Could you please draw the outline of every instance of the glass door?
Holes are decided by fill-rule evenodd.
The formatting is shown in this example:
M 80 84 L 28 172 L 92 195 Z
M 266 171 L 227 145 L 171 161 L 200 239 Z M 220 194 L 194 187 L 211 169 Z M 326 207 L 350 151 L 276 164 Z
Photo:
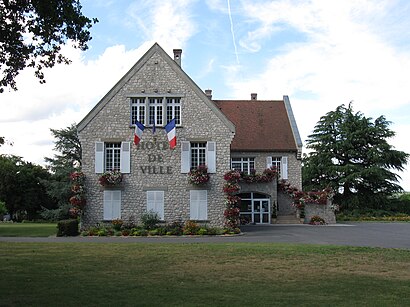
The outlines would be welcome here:
M 253 223 L 260 224 L 266 223 L 270 223 L 270 208 L 269 199 L 254 199 L 253 202 Z

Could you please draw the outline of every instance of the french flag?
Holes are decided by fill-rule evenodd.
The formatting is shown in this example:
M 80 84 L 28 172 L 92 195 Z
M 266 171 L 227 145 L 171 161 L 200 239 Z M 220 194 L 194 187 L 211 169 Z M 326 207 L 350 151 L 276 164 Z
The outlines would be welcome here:
M 137 145 L 138 145 L 142 137 L 142 134 L 145 128 L 143 124 L 141 124 L 137 119 L 135 123 L 134 140 L 134 144 Z
M 167 135 L 168 140 L 170 144 L 170 148 L 173 149 L 176 147 L 176 122 L 175 118 L 166 124 L 165 128 Z

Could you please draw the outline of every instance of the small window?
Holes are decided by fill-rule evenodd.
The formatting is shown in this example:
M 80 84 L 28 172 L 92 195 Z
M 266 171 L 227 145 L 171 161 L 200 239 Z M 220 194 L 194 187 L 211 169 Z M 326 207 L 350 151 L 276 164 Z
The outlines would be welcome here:
M 238 170 L 243 172 L 246 174 L 250 174 L 255 168 L 255 158 L 252 158 L 246 157 L 244 158 L 232 158 L 231 161 L 231 169 Z
M 163 109 L 162 98 L 149 98 L 149 125 L 152 126 L 162 126 L 163 124 Z
M 272 166 L 276 167 L 276 168 L 278 172 L 279 173 L 280 173 L 281 165 L 281 163 L 282 157 L 272 157 Z
M 181 123 L 181 109 L 180 98 L 167 98 L 167 123 L 171 121 L 171 120 L 175 118 L 176 125 L 179 126 Z
M 137 120 L 142 124 L 145 125 L 145 119 L 146 111 L 145 98 L 131 98 L 131 124 L 135 124 Z
M 105 143 L 105 164 L 104 162 L 105 167 L 105 171 L 120 170 L 121 170 L 120 164 L 121 158 L 121 143 Z
M 206 143 L 191 143 L 191 168 L 195 168 L 199 166 L 200 165 L 205 165 L 206 163 Z
M 191 190 L 190 193 L 190 219 L 193 220 L 207 220 L 207 190 Z

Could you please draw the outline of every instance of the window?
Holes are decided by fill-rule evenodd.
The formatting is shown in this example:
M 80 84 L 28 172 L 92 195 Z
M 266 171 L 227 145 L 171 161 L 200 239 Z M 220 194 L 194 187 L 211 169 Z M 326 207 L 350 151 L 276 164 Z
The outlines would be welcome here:
M 255 163 L 254 158 L 250 158 L 246 157 L 248 158 L 231 158 L 231 169 L 238 170 L 243 172 L 246 174 L 250 174 L 253 169 L 254 171 L 255 167 Z
M 120 170 L 120 163 L 121 147 L 121 143 L 105 143 L 105 151 L 104 160 L 105 158 L 104 169 L 105 171 Z
M 159 218 L 164 221 L 164 191 L 147 191 L 147 211 L 152 211 L 158 214 Z
M 145 120 L 146 109 L 145 98 L 131 98 L 131 124 L 135 124 L 136 120 L 138 120 L 141 124 L 145 125 L 146 121 Z
M 117 190 L 106 190 L 104 191 L 103 200 L 103 219 L 106 220 L 120 219 L 121 217 L 121 191 Z
M 190 219 L 193 220 L 207 220 L 207 190 L 191 190 L 190 193 Z
M 154 126 L 163 127 L 174 118 L 176 119 L 176 124 L 177 126 L 181 125 L 181 97 L 130 97 L 131 111 L 131 125 L 134 125 L 137 120 L 146 126 Z
M 216 143 L 211 141 L 205 142 L 195 142 L 181 141 L 181 173 L 187 173 L 193 168 L 199 165 L 203 164 L 207 165 L 209 173 L 216 173 Z
M 149 98 L 149 125 L 152 126 L 162 126 L 163 124 L 163 111 L 162 98 Z
M 191 168 L 194 168 L 200 165 L 205 165 L 206 163 L 206 143 L 191 143 Z
M 166 122 L 168 123 L 169 122 L 173 119 L 175 118 L 176 120 L 176 125 L 180 125 L 181 123 L 181 111 L 180 98 L 167 98 L 167 118 Z
M 130 173 L 130 142 L 123 142 L 119 143 L 109 142 L 95 142 L 95 173 L 102 173 L 106 171 L 117 170 L 121 171 L 123 173 Z
M 286 156 L 282 156 L 284 157 L 267 157 L 267 167 L 275 166 L 281 179 L 287 180 L 288 178 L 288 157 Z

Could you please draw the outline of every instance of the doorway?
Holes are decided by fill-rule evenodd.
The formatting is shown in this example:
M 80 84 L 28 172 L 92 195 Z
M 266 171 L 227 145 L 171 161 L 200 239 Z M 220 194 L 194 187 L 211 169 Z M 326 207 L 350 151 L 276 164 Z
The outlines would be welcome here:
M 259 193 L 250 192 L 252 193 L 242 193 L 238 195 L 241 199 L 240 204 L 240 216 L 241 224 L 271 224 L 271 213 L 270 198 L 266 195 Z

